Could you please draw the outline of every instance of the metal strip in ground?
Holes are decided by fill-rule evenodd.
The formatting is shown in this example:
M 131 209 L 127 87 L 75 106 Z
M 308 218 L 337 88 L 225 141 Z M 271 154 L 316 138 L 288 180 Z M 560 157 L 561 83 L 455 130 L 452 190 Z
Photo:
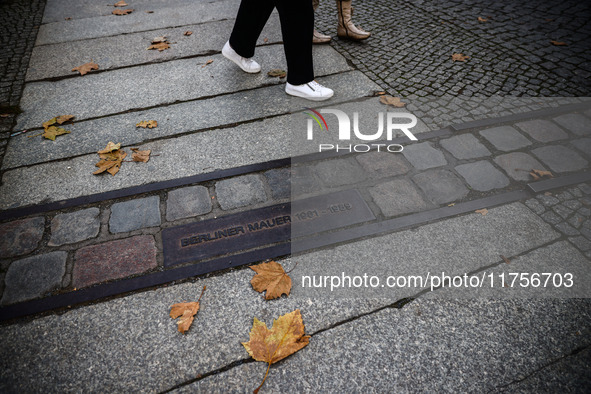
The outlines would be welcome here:
M 528 184 L 527 187 L 535 193 L 543 192 L 549 190 L 563 187 L 591 181 L 591 172 L 584 172 L 570 175 L 553 178 Z

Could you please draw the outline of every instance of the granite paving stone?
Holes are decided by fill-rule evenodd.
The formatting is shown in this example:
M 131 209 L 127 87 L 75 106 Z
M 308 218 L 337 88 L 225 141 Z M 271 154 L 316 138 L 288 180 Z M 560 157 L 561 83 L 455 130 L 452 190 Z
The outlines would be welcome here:
M 259 175 L 254 174 L 250 175 L 246 175 L 228 179 L 216 182 L 215 189 L 218 202 L 223 210 L 229 210 L 267 201 L 267 198 L 263 182 Z
M 273 200 L 274 199 L 285 199 L 291 197 L 291 176 L 292 172 L 290 168 L 283 168 L 279 169 L 273 169 L 265 172 L 264 175 L 271 190 Z
M 4 305 L 20 302 L 40 297 L 53 290 L 60 288 L 66 267 L 67 252 L 61 251 L 54 252 L 33 256 L 12 262 L 5 276 L 5 288 L 1 303 Z
M 537 200 L 534 198 L 530 198 L 532 199 L 529 199 L 524 202 L 526 206 L 532 210 L 535 214 L 541 215 L 545 210 L 544 206 Z
M 532 120 L 518 123 L 515 125 L 521 130 L 528 134 L 532 138 L 541 142 L 551 142 L 568 138 L 568 134 L 555 124 L 547 120 L 539 119 Z
M 538 161 L 528 154 L 520 152 L 514 152 L 512 153 L 504 154 L 496 157 L 494 160 L 496 164 L 500 166 L 512 179 L 519 181 L 531 181 L 532 179 L 529 173 L 532 169 L 545 170 L 547 169 Z
M 553 118 L 553 120 L 566 129 L 579 136 L 589 136 L 591 133 L 591 119 L 579 114 L 565 114 Z
M 582 207 L 582 203 L 575 199 L 570 200 L 564 201 L 563 205 L 568 208 L 573 210 L 577 210 Z
M 109 221 L 109 229 L 111 233 L 120 233 L 127 232 L 143 228 L 158 226 L 161 224 L 160 205 L 160 200 L 159 196 L 150 196 L 152 197 L 138 198 L 123 202 L 113 204 L 111 208 L 111 215 Z
M 488 191 L 493 189 L 505 187 L 509 185 L 509 180 L 502 172 L 497 169 L 488 161 L 483 160 L 476 162 L 464 164 L 455 167 L 455 169 L 466 181 L 471 188 L 478 191 Z
M 58 114 L 74 114 L 78 121 L 89 118 L 121 113 L 131 110 L 157 106 L 255 88 L 267 85 L 284 84 L 283 79 L 267 77 L 267 70 L 275 68 L 286 68 L 282 45 L 270 45 L 257 48 L 257 60 L 266 67 L 259 74 L 246 74 L 233 63 L 220 55 L 176 60 L 137 67 L 124 68 L 102 73 L 90 73 L 81 78 L 71 78 L 53 82 L 33 82 L 25 85 L 20 104 L 23 111 L 17 119 L 16 129 L 39 128 L 43 122 Z M 314 47 L 315 73 L 318 77 L 328 74 L 351 70 L 345 59 L 333 49 L 327 46 L 319 47 Z M 200 66 L 208 60 L 214 60 L 206 68 Z
M 410 168 L 407 161 L 405 160 L 403 156 L 398 153 L 376 152 L 368 152 L 356 156 L 356 159 L 370 178 L 382 178 L 406 174 Z
M 39 30 L 36 45 L 42 45 L 116 35 L 147 30 L 153 30 L 214 21 L 228 18 L 228 15 L 236 16 L 239 5 L 235 0 L 224 1 L 177 4 L 173 6 L 161 8 L 152 15 L 144 11 L 155 10 L 150 3 L 135 5 L 131 8 L 137 7 L 136 11 L 128 15 L 122 16 L 108 15 L 68 20 L 63 17 L 57 22 L 43 24 Z M 64 7 L 62 16 L 68 9 Z
M 214 21 L 210 23 L 185 26 L 160 30 L 153 30 L 114 36 L 75 41 L 39 46 L 35 47 L 32 53 L 26 77 L 27 81 L 60 77 L 72 75 L 71 68 L 86 63 L 91 59 L 98 64 L 101 70 L 108 70 L 122 67 L 135 66 L 152 62 L 162 62 L 185 57 L 200 55 L 210 55 L 221 50 L 228 38 L 228 33 L 232 30 L 234 19 Z M 270 19 L 258 40 L 256 45 L 275 44 L 282 41 L 278 16 L 274 14 Z M 172 43 L 170 48 L 164 51 L 146 50 L 154 37 L 165 36 Z M 185 31 L 193 31 L 192 36 L 184 36 Z M 56 53 L 68 53 L 68 56 L 55 56 Z
M 428 204 L 424 200 L 414 185 L 408 179 L 397 179 L 384 183 L 378 185 L 369 189 L 369 191 L 374 201 L 378 206 L 384 215 L 388 217 L 415 212 L 428 208 Z
M 406 146 L 402 152 L 404 156 L 416 169 L 421 170 L 447 165 L 447 162 L 442 152 L 433 147 L 430 142 L 423 142 Z
M 20 134 L 11 138 L 2 166 L 5 169 L 69 157 L 86 153 L 93 153 L 104 147 L 103 135 L 95 130 L 109 130 L 110 139 L 119 142 L 124 146 L 140 144 L 144 141 L 180 134 L 184 134 L 197 130 L 238 123 L 300 110 L 307 105 L 303 99 L 295 98 L 286 94 L 283 85 L 261 87 L 251 91 L 235 93 L 194 101 L 175 104 L 96 119 L 76 122 L 68 128 L 76 138 L 63 139 L 58 137 L 56 141 L 31 139 L 27 134 Z M 371 91 L 380 88 L 359 71 L 350 71 L 344 73 L 323 77 L 322 82 L 338 91 L 337 95 L 324 103 L 334 105 L 345 99 L 359 98 L 367 95 Z M 136 128 L 135 124 L 144 119 L 156 119 L 159 127 L 151 129 Z M 372 99 L 367 99 L 362 103 L 357 105 L 365 108 Z M 185 115 L 199 112 L 199 117 Z
M 564 172 L 575 171 L 587 168 L 589 163 L 576 152 L 563 146 L 557 145 L 553 146 L 546 146 L 534 149 L 532 153 L 553 171 L 558 172 Z
M 156 255 L 157 251 L 153 236 L 149 235 L 141 235 L 123 239 L 111 241 L 95 245 L 84 247 L 76 251 L 74 259 L 72 286 L 76 288 L 81 288 L 105 281 L 127 277 L 136 274 L 140 274 L 157 267 Z
M 576 236 L 574 237 L 570 237 L 569 240 L 574 245 L 580 250 L 585 252 L 591 250 L 591 241 L 581 236 Z
M 561 222 L 555 226 L 555 228 L 563 233 L 568 236 L 575 236 L 580 234 L 578 230 L 574 228 L 567 223 L 565 222 Z
M 558 205 L 554 205 L 552 208 L 553 211 L 564 219 L 565 219 L 573 213 L 573 210 L 570 209 L 566 207 L 562 204 L 556 204 Z
M 440 141 L 441 146 L 451 153 L 456 158 L 461 160 L 464 159 L 472 159 L 491 155 L 491 152 L 483 145 L 478 140 L 478 139 L 471 134 L 463 134 L 461 135 L 455 136 Z
M 571 194 L 567 191 L 563 191 L 556 194 L 555 193 L 555 197 L 559 199 L 562 202 L 566 202 L 567 200 L 571 200 L 574 198 L 572 194 Z
M 560 201 L 559 199 L 554 196 L 550 195 L 542 194 L 543 195 L 538 195 L 537 198 L 544 206 L 549 207 L 559 203 Z
M 514 128 L 510 126 L 502 126 L 500 127 L 496 127 L 480 131 L 479 133 L 498 149 L 502 151 L 511 151 L 520 149 L 527 146 L 531 145 L 531 142 Z
M 5 258 L 27 254 L 35 249 L 38 245 L 43 235 L 44 231 L 45 217 L 35 217 L 33 218 L 23 219 L 5 223 L 0 225 L 0 256 Z
M 569 225 L 570 224 L 577 229 L 580 228 L 585 220 L 585 216 L 582 215 L 578 213 L 573 214 L 568 220 Z
M 51 237 L 48 243 L 49 246 L 57 246 L 79 242 L 88 239 L 96 237 L 100 229 L 100 212 L 99 208 L 90 208 L 74 212 L 55 215 L 51 222 Z
M 572 140 L 570 142 L 572 146 L 573 146 L 585 154 L 589 157 L 591 157 L 591 138 L 580 138 L 582 139 Z
M 324 161 L 315 165 L 314 170 L 323 185 L 330 187 L 336 187 L 346 185 L 353 185 L 366 179 L 366 175 L 358 162 L 352 159 L 335 159 L 333 160 Z
M 455 175 L 451 171 L 442 169 L 434 169 L 417 174 L 412 179 L 423 191 L 432 202 L 436 204 L 441 204 L 459 200 L 466 196 L 469 192 L 462 181 Z
M 541 216 L 545 221 L 551 224 L 556 225 L 562 221 L 562 219 L 552 211 L 548 211 L 544 213 Z
M 171 221 L 201 215 L 211 212 L 212 208 L 212 202 L 207 188 L 203 186 L 191 186 L 173 190 L 168 193 L 168 197 L 166 205 L 166 220 Z
M 296 196 L 313 192 L 321 189 L 322 187 L 320 180 L 318 179 L 312 166 L 308 165 L 302 166 L 303 165 L 291 166 L 291 186 L 292 196 Z

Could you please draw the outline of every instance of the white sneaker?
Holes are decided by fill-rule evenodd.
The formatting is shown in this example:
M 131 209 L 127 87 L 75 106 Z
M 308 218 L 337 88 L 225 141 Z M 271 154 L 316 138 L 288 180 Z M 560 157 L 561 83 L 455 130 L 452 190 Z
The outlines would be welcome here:
M 222 55 L 236 64 L 244 71 L 248 73 L 259 73 L 261 70 L 261 66 L 255 61 L 250 58 L 246 58 L 242 57 L 233 50 L 230 45 L 228 40 L 224 46 L 222 50 Z
M 290 95 L 304 98 L 309 100 L 316 101 L 321 101 L 326 100 L 332 97 L 334 93 L 332 90 L 323 86 L 314 80 L 308 83 L 300 85 L 293 85 L 289 83 L 286 83 L 286 87 L 285 89 L 286 93 Z

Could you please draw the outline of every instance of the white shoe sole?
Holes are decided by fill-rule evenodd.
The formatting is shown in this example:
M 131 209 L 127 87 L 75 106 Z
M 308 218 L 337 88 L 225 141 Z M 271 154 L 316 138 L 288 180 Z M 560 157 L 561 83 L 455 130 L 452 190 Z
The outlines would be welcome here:
M 313 101 L 324 101 L 329 99 L 334 96 L 334 92 L 329 96 L 315 97 L 317 96 L 308 96 L 304 94 L 297 91 L 288 91 L 286 88 L 286 93 L 289 95 L 302 98 Z
M 254 74 L 258 73 L 262 70 L 260 68 L 257 70 L 251 70 L 244 68 L 242 64 L 238 61 L 232 58 L 225 46 L 224 46 L 222 50 L 222 55 L 226 58 L 231 61 L 239 67 L 245 72 L 247 73 Z

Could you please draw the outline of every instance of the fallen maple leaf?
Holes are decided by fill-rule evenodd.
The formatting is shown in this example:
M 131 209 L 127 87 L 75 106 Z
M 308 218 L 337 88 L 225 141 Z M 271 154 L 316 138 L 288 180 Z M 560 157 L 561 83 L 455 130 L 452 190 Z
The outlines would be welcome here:
M 113 7 L 127 7 L 128 4 L 122 0 L 120 1 L 119 1 L 114 4 L 113 3 Z
M 145 150 L 141 151 L 137 148 L 131 148 L 132 154 L 132 160 L 135 162 L 144 162 L 144 163 L 148 162 L 150 158 L 151 150 Z
M 105 148 L 97 152 L 101 160 L 94 165 L 100 168 L 92 174 L 96 175 L 100 174 L 104 172 L 108 172 L 113 176 L 119 171 L 123 161 L 127 155 L 126 151 L 120 150 L 121 143 L 116 144 L 110 141 Z
M 153 120 L 145 121 L 145 120 L 136 124 L 136 129 L 137 127 L 148 128 L 153 128 L 157 127 L 158 124 L 157 121 Z
M 54 126 L 49 126 L 51 127 L 46 128 L 43 134 L 42 135 L 44 138 L 49 139 L 53 141 L 55 141 L 56 137 L 57 136 L 70 133 L 71 132 L 63 128 Z
M 477 213 L 479 213 L 483 215 L 481 216 L 486 216 L 488 212 L 488 211 L 485 207 L 484 209 L 480 209 L 475 211 Z
M 264 379 L 254 392 L 257 393 L 264 383 L 269 373 L 270 366 L 307 346 L 309 342 L 310 336 L 304 336 L 305 329 L 300 310 L 299 309 L 286 314 L 273 321 L 272 329 L 268 329 L 265 323 L 255 318 L 250 333 L 250 341 L 242 343 L 245 348 L 251 357 L 256 360 L 268 363 L 268 367 Z
M 75 118 L 75 116 L 73 115 L 61 115 L 55 118 L 57 123 L 60 124 L 62 124 Z
M 214 60 L 210 59 L 208 60 L 203 64 L 201 68 L 203 68 L 212 63 L 214 62 L 212 61 Z
M 131 13 L 135 10 L 133 9 L 127 9 L 123 10 L 117 9 L 113 11 L 112 10 L 112 14 L 117 15 L 126 15 Z
M 155 44 L 149 45 L 151 46 L 146 49 L 150 50 L 157 50 L 161 52 L 162 51 L 170 48 L 170 46 L 168 42 L 160 42 Z
M 556 46 L 567 46 L 567 43 L 565 42 L 552 40 L 551 42 L 550 40 L 550 43 Z
M 282 294 L 289 295 L 292 285 L 291 279 L 280 264 L 274 261 L 263 263 L 249 267 L 257 273 L 251 280 L 251 284 L 254 290 L 261 293 L 266 290 L 265 300 L 280 298 Z
M 542 170 L 532 169 L 529 174 L 532 176 L 534 181 L 536 181 L 542 178 L 547 177 L 551 178 L 554 176 L 553 175 L 550 171 L 546 171 Z
M 171 306 L 170 317 L 174 319 L 181 317 L 177 324 L 179 333 L 185 334 L 192 324 L 194 317 L 197 313 L 200 307 L 199 302 L 203 294 L 206 289 L 205 285 L 202 290 L 201 294 L 197 302 L 178 303 Z
M 488 19 L 480 17 L 477 18 L 479 22 L 487 22 L 488 20 Z
M 379 101 L 383 104 L 392 106 L 398 108 L 404 107 L 406 104 L 402 102 L 400 98 L 398 97 L 394 97 L 387 95 L 381 95 Z
M 268 72 L 268 76 L 273 77 L 285 78 L 286 76 L 286 71 L 281 69 L 273 69 Z
M 452 61 L 460 61 L 465 62 L 467 58 L 468 60 L 469 58 L 470 57 L 463 54 L 459 53 L 456 53 L 452 54 Z
M 88 73 L 89 71 L 94 70 L 98 70 L 99 68 L 98 64 L 97 64 L 93 62 L 90 62 L 77 67 L 76 67 L 71 70 L 73 72 L 78 71 L 80 74 L 82 76 Z
M 183 34 L 186 36 L 190 36 L 194 33 L 191 31 L 187 31 Z
M 121 143 L 119 143 L 115 144 L 114 142 L 110 141 L 104 149 L 100 150 L 96 153 L 101 154 L 107 154 L 120 149 L 121 145 Z

